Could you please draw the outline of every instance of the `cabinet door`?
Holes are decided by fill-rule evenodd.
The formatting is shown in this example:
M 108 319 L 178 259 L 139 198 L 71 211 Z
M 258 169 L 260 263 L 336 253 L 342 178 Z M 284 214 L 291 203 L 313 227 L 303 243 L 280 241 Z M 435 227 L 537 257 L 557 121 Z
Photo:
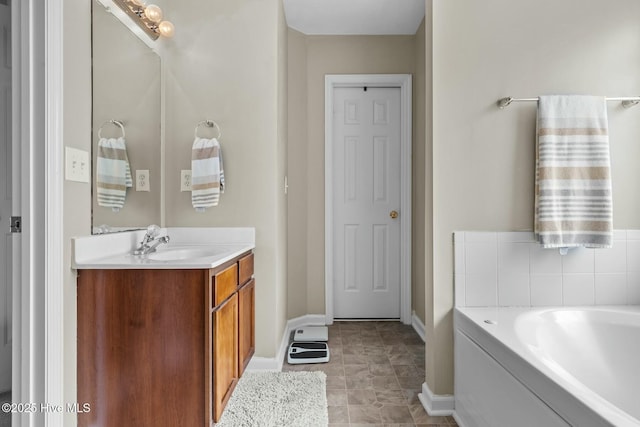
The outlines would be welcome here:
M 213 388 L 214 392 L 213 401 L 213 413 L 215 423 L 219 420 L 226 404 L 232 393 L 239 378 L 238 369 L 238 294 L 235 293 L 212 313 L 213 319 L 213 337 L 212 341 L 213 349 Z
M 238 284 L 242 285 L 249 281 L 253 275 L 254 271 L 254 255 L 255 254 L 251 253 L 241 258 L 238 262 Z
M 239 299 L 239 374 L 241 376 L 255 351 L 255 280 L 252 279 L 238 291 Z

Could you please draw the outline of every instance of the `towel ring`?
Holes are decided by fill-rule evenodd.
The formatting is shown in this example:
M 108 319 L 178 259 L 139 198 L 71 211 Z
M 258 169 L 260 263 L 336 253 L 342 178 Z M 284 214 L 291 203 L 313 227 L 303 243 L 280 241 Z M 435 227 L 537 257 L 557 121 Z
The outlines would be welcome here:
M 118 126 L 122 132 L 122 138 L 126 137 L 125 136 L 125 129 L 122 121 L 121 121 L 113 119 L 111 120 L 105 121 L 100 127 L 98 131 L 98 136 L 100 140 L 102 138 L 101 133 L 101 132 L 103 128 L 106 124 L 112 124 Z
M 221 132 L 220 128 L 216 122 L 211 120 L 206 120 L 199 122 L 196 126 L 194 131 L 194 135 L 197 139 L 198 135 L 198 129 L 200 126 L 213 127 L 215 128 L 218 134 L 217 133 L 216 139 L 220 139 L 221 137 Z

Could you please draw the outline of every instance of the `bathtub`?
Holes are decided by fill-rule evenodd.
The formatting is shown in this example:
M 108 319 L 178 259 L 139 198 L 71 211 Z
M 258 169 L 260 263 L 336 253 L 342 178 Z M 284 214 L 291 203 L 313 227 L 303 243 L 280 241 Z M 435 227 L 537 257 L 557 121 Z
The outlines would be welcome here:
M 460 425 L 466 427 L 537 426 L 571 426 L 584 427 L 597 426 L 640 427 L 640 306 L 624 306 L 619 307 L 567 307 L 534 309 L 516 308 L 479 308 L 457 307 L 454 314 L 455 334 L 455 415 Z

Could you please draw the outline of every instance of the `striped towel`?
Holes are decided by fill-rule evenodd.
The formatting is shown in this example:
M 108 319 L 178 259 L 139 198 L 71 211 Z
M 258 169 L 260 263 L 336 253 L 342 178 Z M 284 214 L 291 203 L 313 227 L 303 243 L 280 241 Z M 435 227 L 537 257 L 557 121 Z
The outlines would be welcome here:
M 111 207 L 114 212 L 119 211 L 124 205 L 126 194 L 126 189 L 133 186 L 131 171 L 124 138 L 120 137 L 118 138 L 100 138 L 98 145 L 98 149 L 96 170 L 96 174 L 98 205 L 104 207 Z
M 217 138 L 207 139 L 196 137 L 192 147 L 192 204 L 196 211 L 200 212 L 204 212 L 207 207 L 217 206 L 219 201 L 220 194 L 224 192 L 224 175 L 221 148 Z
M 534 229 L 538 241 L 546 248 L 574 247 L 609 248 L 612 243 L 612 199 L 606 102 L 604 97 L 572 95 L 568 96 L 540 96 L 538 107 L 535 186 L 535 220 Z

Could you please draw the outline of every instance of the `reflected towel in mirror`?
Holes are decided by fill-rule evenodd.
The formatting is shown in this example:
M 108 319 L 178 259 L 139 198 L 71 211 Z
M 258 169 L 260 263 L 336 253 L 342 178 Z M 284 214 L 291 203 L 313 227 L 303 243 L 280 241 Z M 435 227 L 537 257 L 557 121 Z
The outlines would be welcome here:
M 100 138 L 98 144 L 98 149 L 96 169 L 96 176 L 98 205 L 104 207 L 111 207 L 114 212 L 119 211 L 124 205 L 126 194 L 126 189 L 132 187 L 133 183 L 130 166 L 126 150 L 126 146 L 124 138 L 121 137 L 117 138 Z

